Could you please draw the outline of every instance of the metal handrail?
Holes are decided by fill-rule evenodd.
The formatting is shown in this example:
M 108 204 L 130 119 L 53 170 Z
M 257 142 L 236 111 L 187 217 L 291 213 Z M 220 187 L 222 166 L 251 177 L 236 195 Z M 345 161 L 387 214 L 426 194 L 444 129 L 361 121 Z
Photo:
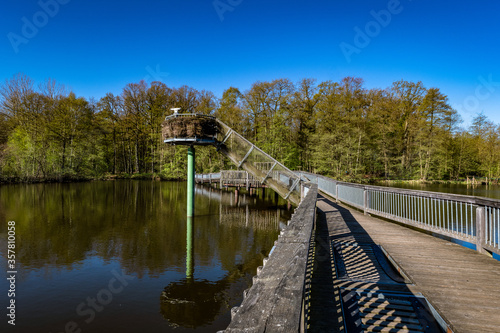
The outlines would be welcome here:
M 318 189 L 339 201 L 363 210 L 365 214 L 371 214 L 430 231 L 437 234 L 474 243 L 478 252 L 488 251 L 500 254 L 500 200 L 488 198 L 436 192 L 403 189 L 379 186 L 358 184 L 339 181 L 326 177 L 304 172 L 296 172 L 301 176 L 307 176 L 311 182 L 318 184 Z

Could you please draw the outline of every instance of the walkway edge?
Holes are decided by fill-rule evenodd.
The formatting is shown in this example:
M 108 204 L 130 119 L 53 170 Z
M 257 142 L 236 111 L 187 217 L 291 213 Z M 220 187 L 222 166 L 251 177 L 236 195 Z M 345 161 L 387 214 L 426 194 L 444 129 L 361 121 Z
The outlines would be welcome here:
M 231 333 L 236 332 L 300 332 L 304 323 L 303 316 L 304 290 L 309 247 L 316 216 L 317 185 L 311 184 L 308 192 L 297 208 L 287 226 L 280 234 L 267 260 L 265 258 L 263 267 L 259 267 L 252 286 L 245 294 L 241 306 L 232 309 L 232 321 L 226 330 L 221 332 Z

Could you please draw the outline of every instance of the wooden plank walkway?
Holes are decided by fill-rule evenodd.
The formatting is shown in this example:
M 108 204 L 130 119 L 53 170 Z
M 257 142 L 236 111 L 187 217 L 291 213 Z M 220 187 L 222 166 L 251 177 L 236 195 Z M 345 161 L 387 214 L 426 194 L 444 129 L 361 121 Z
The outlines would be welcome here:
M 500 332 L 500 262 L 487 256 L 453 243 L 402 226 L 365 215 L 358 211 L 341 206 L 320 195 L 317 206 L 319 214 L 324 214 L 327 224 L 328 234 L 332 240 L 367 242 L 372 241 L 383 246 L 414 284 L 414 288 L 423 294 L 446 321 L 455 333 L 470 332 Z

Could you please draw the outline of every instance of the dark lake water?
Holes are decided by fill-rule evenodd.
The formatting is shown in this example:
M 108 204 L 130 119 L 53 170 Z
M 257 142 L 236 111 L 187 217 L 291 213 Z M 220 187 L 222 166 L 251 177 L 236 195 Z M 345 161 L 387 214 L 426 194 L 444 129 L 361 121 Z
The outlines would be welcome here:
M 249 287 L 258 267 L 271 249 L 282 227 L 292 214 L 282 199 L 277 199 L 272 191 L 258 192 L 256 196 L 242 195 L 197 187 L 195 217 L 191 222 L 186 219 L 186 182 L 109 181 L 102 182 L 60 184 L 0 185 L 0 266 L 4 272 L 0 282 L 1 332 L 213 332 L 224 329 L 230 322 L 230 308 L 241 303 L 243 291 Z M 7 273 L 7 221 L 15 221 L 16 233 L 16 278 L 15 293 L 16 315 L 15 328 L 7 324 L 6 308 L 9 304 Z

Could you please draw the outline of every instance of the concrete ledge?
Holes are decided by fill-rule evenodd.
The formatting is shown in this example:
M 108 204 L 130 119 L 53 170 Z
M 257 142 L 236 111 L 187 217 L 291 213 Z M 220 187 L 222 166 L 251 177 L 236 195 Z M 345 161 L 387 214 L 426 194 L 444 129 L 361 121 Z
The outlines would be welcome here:
M 300 203 L 287 226 L 280 235 L 268 259 L 264 260 L 263 267 L 258 269 L 258 275 L 254 277 L 254 284 L 244 295 L 244 299 L 240 307 L 231 309 L 232 320 L 225 332 L 300 332 L 303 323 L 302 314 L 304 291 L 304 284 L 306 273 L 309 245 L 314 225 L 316 214 L 317 185 L 311 184 L 306 196 Z

